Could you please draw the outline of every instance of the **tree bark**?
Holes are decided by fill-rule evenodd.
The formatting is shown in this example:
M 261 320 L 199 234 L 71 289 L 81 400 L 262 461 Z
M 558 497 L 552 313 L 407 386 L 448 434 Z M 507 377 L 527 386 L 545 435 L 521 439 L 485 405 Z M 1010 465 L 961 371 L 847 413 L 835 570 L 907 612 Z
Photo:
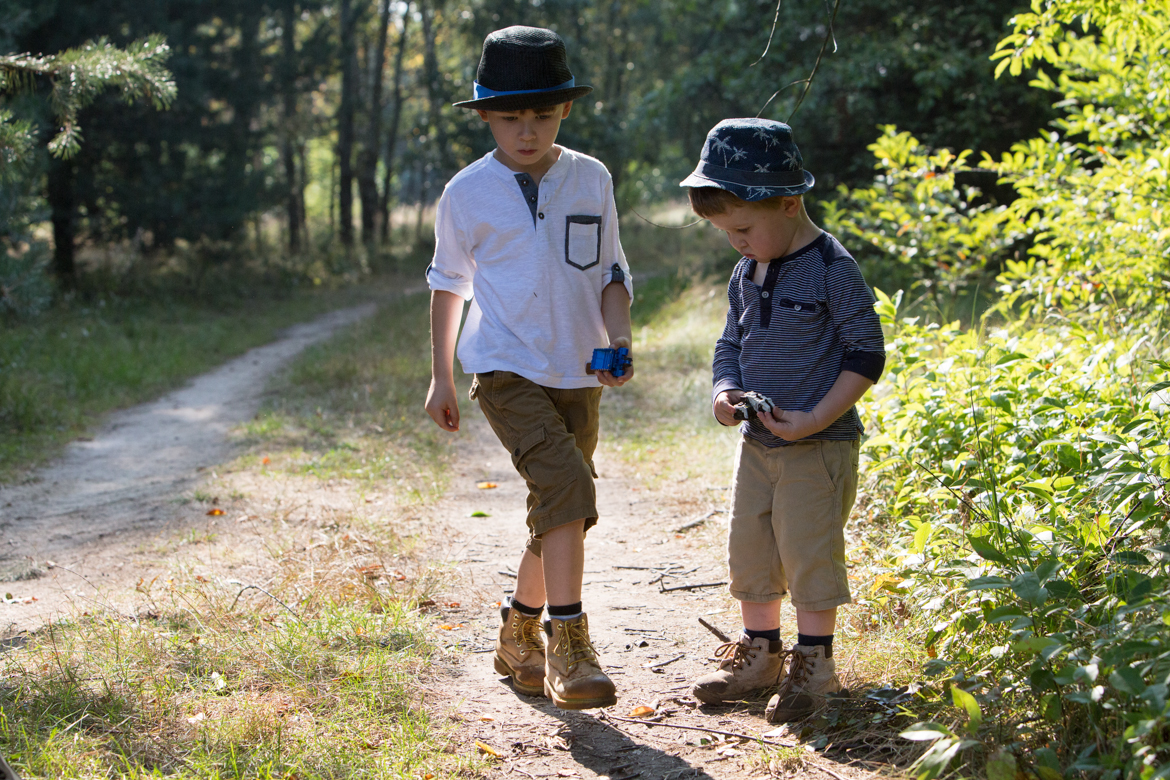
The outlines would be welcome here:
M 342 69 L 340 104 L 338 111 L 338 138 L 337 149 L 339 186 L 338 209 L 339 231 L 342 244 L 348 248 L 353 245 L 353 183 L 354 175 L 352 163 L 354 136 L 355 93 L 357 88 L 355 33 L 357 13 L 351 0 L 340 0 L 340 53 Z
M 74 288 L 76 282 L 75 265 L 75 220 L 76 204 L 74 163 L 68 160 L 51 159 L 47 177 L 47 194 L 50 207 L 54 241 L 54 269 L 58 282 L 66 289 Z
M 302 225 L 304 220 L 303 192 L 298 183 L 296 156 L 295 134 L 297 107 L 296 77 L 297 73 L 297 59 L 295 33 L 297 17 L 297 3 L 293 0 L 283 8 L 281 80 L 283 96 L 283 124 L 281 142 L 281 153 L 286 181 L 287 244 L 290 254 L 297 254 L 301 248 Z
M 375 239 L 377 217 L 379 213 L 379 196 L 377 186 L 377 168 L 381 147 L 383 105 L 382 98 L 388 29 L 391 16 L 391 0 L 379 0 L 379 26 L 374 50 L 369 58 L 369 120 L 366 138 L 359 155 L 357 175 L 359 196 L 361 203 L 361 240 L 369 246 Z
M 411 4 L 408 0 L 402 16 L 402 27 L 395 56 L 395 62 L 393 82 L 393 110 L 386 143 L 384 161 L 384 177 L 380 203 L 381 223 L 381 244 L 388 244 L 390 237 L 390 214 L 392 179 L 402 106 L 401 81 L 403 59 L 407 41 Z

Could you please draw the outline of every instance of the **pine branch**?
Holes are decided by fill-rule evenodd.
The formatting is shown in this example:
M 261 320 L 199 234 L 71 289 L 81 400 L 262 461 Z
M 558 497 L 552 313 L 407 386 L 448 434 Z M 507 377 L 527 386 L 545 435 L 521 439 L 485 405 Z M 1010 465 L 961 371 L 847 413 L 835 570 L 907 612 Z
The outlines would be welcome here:
M 28 54 L 0 56 L 0 92 L 14 93 L 33 91 L 37 75 L 49 76 L 52 84 L 51 105 L 59 130 L 49 143 L 49 151 L 56 156 L 67 159 L 79 150 L 82 137 L 78 114 L 107 89 L 118 89 L 124 102 L 132 104 L 138 100 L 148 100 L 157 109 L 167 109 L 175 97 L 176 87 L 165 64 L 171 52 L 162 35 L 154 35 L 119 49 L 102 38 L 51 56 L 35 56 Z M 8 158 L 10 150 L 21 155 L 21 147 L 8 145 L 9 131 L 0 130 L 0 157 Z

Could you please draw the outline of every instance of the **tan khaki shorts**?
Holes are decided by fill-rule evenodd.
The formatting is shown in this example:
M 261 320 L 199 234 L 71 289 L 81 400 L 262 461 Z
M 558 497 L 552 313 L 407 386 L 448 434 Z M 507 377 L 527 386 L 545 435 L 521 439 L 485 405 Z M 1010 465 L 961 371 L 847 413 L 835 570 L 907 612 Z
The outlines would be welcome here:
M 517 472 L 525 479 L 529 490 L 527 523 L 530 533 L 527 549 L 540 557 L 540 536 L 553 528 L 583 519 L 587 530 L 597 523 L 596 493 L 594 482 L 596 475 L 592 459 L 598 440 L 599 410 L 602 388 L 559 389 L 544 387 L 512 372 L 497 371 L 475 375 L 470 396 L 479 401 L 480 408 L 503 445 L 508 449 Z
M 844 528 L 856 497 L 859 441 L 812 441 L 772 448 L 745 437 L 739 444 L 735 461 L 728 549 L 731 594 L 741 602 L 772 602 L 790 591 L 793 606 L 804 611 L 821 611 L 851 602 L 845 558 Z

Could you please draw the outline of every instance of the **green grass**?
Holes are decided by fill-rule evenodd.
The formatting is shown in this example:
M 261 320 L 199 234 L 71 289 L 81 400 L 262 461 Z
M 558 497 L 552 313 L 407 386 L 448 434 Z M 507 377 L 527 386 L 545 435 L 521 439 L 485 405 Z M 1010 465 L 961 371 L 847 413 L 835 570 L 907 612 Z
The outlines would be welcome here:
M 423 293 L 384 303 L 376 314 L 327 343 L 310 348 L 275 381 L 273 398 L 242 431 L 258 457 L 269 457 L 271 467 L 324 479 L 352 479 L 364 487 L 388 488 L 400 504 L 428 500 L 443 493 L 452 440 L 433 423 L 422 408 L 430 378 L 428 294 Z M 279 455 L 262 455 L 271 449 Z
M 283 297 L 229 295 L 220 303 L 188 301 L 177 297 L 163 298 L 102 299 L 87 305 L 62 305 L 30 321 L 0 324 L 0 483 L 13 480 L 58 452 L 66 442 L 95 428 L 106 413 L 153 398 L 255 346 L 273 341 L 282 328 L 369 296 L 364 292 L 354 289 L 296 293 Z

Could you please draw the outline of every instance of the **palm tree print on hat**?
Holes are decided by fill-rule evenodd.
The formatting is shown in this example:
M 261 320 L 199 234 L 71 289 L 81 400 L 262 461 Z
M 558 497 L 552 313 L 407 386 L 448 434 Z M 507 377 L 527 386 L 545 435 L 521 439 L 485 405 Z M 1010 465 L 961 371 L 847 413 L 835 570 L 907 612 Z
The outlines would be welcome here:
M 765 151 L 776 145 L 779 145 L 779 142 L 766 128 L 760 127 L 754 131 L 754 137 L 764 142 L 765 147 Z
M 766 173 L 771 172 L 768 164 L 755 163 L 755 172 L 760 173 Z
M 712 152 L 720 152 L 723 156 L 723 161 L 725 167 L 731 163 L 745 158 L 747 154 L 745 150 L 732 146 L 720 137 L 716 136 L 711 143 L 711 148 Z
M 772 196 L 773 192 L 771 188 L 755 186 L 750 186 L 747 191 L 748 199 L 751 200 L 762 198 L 767 198 Z
M 783 165 L 786 170 L 799 170 L 801 167 L 801 161 L 796 151 L 785 151 Z

